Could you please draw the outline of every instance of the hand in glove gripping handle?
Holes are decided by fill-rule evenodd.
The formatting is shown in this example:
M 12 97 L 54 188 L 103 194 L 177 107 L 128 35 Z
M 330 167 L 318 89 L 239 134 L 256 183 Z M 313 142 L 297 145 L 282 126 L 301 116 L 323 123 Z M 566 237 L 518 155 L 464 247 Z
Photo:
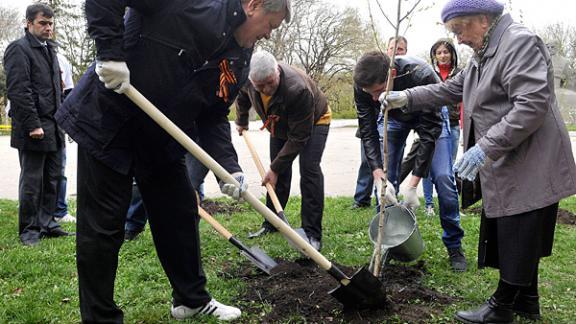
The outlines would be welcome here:
M 245 192 L 248 188 L 248 183 L 246 180 L 245 175 L 241 172 L 232 173 L 232 177 L 239 182 L 240 186 L 239 187 L 233 184 L 225 183 L 221 180 L 219 182 L 219 186 L 222 193 L 227 195 L 237 200 L 240 200 L 243 192 Z
M 120 94 L 124 93 L 128 88 L 130 84 L 130 73 L 125 61 L 97 61 L 95 71 L 98 76 L 100 81 L 104 83 L 107 89 L 111 89 Z
M 453 167 L 453 171 L 457 173 L 461 178 L 470 181 L 474 181 L 480 168 L 484 165 L 486 159 L 486 155 L 478 145 L 474 145 L 474 146 L 464 153 L 462 157 Z
M 382 93 L 379 98 L 379 102 L 380 102 L 383 110 L 390 109 L 405 107 L 408 103 L 408 97 L 406 91 L 390 91 L 388 94 Z

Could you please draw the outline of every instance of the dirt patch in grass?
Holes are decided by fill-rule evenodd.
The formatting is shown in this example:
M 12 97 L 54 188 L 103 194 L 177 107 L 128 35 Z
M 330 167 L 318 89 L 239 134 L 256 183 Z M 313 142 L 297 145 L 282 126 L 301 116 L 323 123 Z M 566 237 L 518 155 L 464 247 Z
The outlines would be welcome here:
M 445 305 L 455 302 L 456 298 L 442 294 L 432 289 L 422 286 L 421 279 L 426 273 L 424 263 L 420 262 L 414 266 L 388 265 L 384 273 L 388 304 L 386 309 L 343 312 L 343 306 L 327 292 L 338 286 L 338 282 L 308 259 L 301 259 L 294 262 L 280 261 L 278 267 L 274 271 L 273 275 L 269 276 L 254 270 L 254 266 L 247 263 L 226 275 L 242 279 L 247 285 L 247 289 L 240 298 L 243 310 L 252 314 L 260 314 L 259 321 L 266 323 L 284 322 L 298 317 L 303 318 L 310 323 L 342 322 L 351 323 L 363 323 L 382 322 L 392 318 L 403 322 L 418 323 L 429 321 L 432 315 L 440 315 Z M 350 275 L 356 272 L 354 268 L 343 266 L 338 267 Z M 269 305 L 263 309 L 261 304 Z
M 567 210 L 560 208 L 559 207 L 558 213 L 558 217 L 557 222 L 560 224 L 564 224 L 576 226 L 576 214 L 573 213 Z
M 226 202 L 211 200 L 205 200 L 201 202 L 201 207 L 208 213 L 212 215 L 219 214 L 231 215 L 231 214 L 240 212 L 243 210 L 243 206 L 237 202 L 234 201 Z

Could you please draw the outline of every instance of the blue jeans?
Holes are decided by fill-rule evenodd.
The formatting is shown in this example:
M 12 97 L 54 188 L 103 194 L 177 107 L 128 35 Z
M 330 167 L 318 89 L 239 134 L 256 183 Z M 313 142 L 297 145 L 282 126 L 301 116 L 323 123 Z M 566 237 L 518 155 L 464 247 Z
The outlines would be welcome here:
M 136 182 L 133 182 L 132 189 L 132 196 L 129 208 L 127 214 L 125 227 L 125 231 L 138 232 L 142 232 L 146 224 L 148 218 L 143 202 L 141 195 Z
M 66 146 L 61 148 L 62 163 L 61 172 L 61 176 L 58 181 L 57 188 L 57 195 L 56 208 L 54 214 L 54 218 L 61 218 L 65 216 L 68 212 L 68 207 L 66 199 L 67 183 L 67 179 L 65 175 L 66 157 Z
M 452 160 L 454 164 L 456 161 L 457 154 L 458 150 L 460 135 L 460 129 L 459 125 L 455 125 L 457 126 L 450 126 L 450 132 L 452 143 Z
M 441 136 L 437 139 L 430 172 L 431 181 L 437 187 L 441 224 L 443 231 L 442 239 L 446 247 L 450 249 L 461 247 L 461 240 L 464 235 L 464 231 L 460 226 L 459 201 L 454 175 L 452 169 L 452 139 L 450 135 L 449 124 L 445 122 L 443 127 Z M 415 125 L 408 123 L 393 120 L 389 120 L 388 125 L 388 179 L 394 184 L 398 191 L 399 187 L 398 178 L 406 139 L 410 131 Z
M 133 182 L 132 197 L 127 214 L 125 226 L 125 231 L 139 232 L 143 231 L 148 218 L 137 184 Z M 193 188 L 194 188 L 198 191 L 201 202 L 204 198 L 203 181 L 209 170 L 203 165 L 188 152 L 185 157 L 185 162 L 189 178 Z
M 453 126 L 449 126 L 449 114 L 445 107 L 443 109 L 442 115 L 444 123 L 448 123 L 449 130 L 451 141 L 451 151 L 452 163 L 455 163 L 458 149 L 460 133 L 460 129 L 459 125 Z M 425 200 L 425 206 L 434 206 L 433 197 L 433 184 L 430 176 L 423 179 L 422 183 L 424 196 Z M 443 127 L 447 127 L 444 124 Z
M 373 179 L 372 172 L 367 160 L 364 148 L 361 141 L 361 164 L 358 173 L 355 193 L 354 196 L 354 201 L 357 205 L 364 206 L 371 206 L 371 196 L 373 189 Z

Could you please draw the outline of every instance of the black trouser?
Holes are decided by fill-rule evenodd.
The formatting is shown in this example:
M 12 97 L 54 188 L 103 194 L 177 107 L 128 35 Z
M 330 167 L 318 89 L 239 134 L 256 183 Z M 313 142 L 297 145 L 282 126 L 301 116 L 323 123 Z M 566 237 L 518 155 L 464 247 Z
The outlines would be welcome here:
M 329 131 L 329 125 L 318 125 L 313 127 L 312 133 L 310 138 L 299 155 L 300 173 L 300 187 L 302 200 L 301 205 L 302 228 L 304 229 L 308 236 L 313 237 L 319 240 L 322 238 L 322 220 L 324 204 L 324 179 L 320 164 Z M 283 209 L 286 205 L 290 194 L 292 171 L 290 166 L 283 172 L 279 174 L 275 190 Z M 270 159 L 274 160 L 284 145 L 286 140 L 270 137 Z M 268 195 L 266 205 L 273 211 L 274 207 Z M 274 227 L 266 221 L 265 221 L 263 226 Z
M 19 158 L 21 171 L 19 181 L 19 234 L 21 242 L 34 239 L 38 239 L 43 235 L 48 233 L 52 230 L 60 226 L 54 219 L 54 212 L 56 207 L 57 187 L 58 181 L 61 175 L 61 151 L 49 152 L 42 152 L 26 150 L 19 150 Z
M 118 262 L 118 252 L 123 242 L 126 213 L 130 202 L 132 183 L 132 175 L 123 175 L 112 170 L 79 148 L 78 153 L 77 259 L 79 283 L 81 317 L 84 323 L 121 323 L 123 319 L 122 311 L 117 307 L 113 299 L 115 278 Z M 201 263 L 196 197 L 188 178 L 184 159 L 153 169 L 135 168 L 135 177 L 148 213 L 150 226 L 159 259 L 172 286 L 174 303 L 194 307 L 200 306 L 212 299 L 205 289 L 206 280 Z

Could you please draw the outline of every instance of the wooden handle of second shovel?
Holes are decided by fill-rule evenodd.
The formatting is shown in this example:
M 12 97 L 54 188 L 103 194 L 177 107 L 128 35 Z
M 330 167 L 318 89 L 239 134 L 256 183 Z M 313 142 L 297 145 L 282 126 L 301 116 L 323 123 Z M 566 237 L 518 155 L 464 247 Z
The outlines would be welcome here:
M 198 206 L 198 211 L 201 218 L 202 218 L 207 222 L 219 233 L 228 240 L 229 238 L 233 236 L 232 234 L 217 221 L 207 212 L 202 208 Z
M 243 130 L 242 135 L 260 174 L 263 180 L 265 176 L 265 170 L 257 152 L 250 139 L 247 130 Z M 283 209 L 273 187 L 270 183 L 266 183 L 266 188 L 272 202 L 277 212 L 279 213 L 283 212 Z
M 228 183 L 234 184 L 239 187 L 240 185 L 232 175 L 221 166 L 176 125 L 138 91 L 133 86 L 129 86 L 124 94 L 131 100 L 190 153 L 204 165 L 208 168 L 219 178 Z M 334 267 L 329 260 L 316 250 L 289 226 L 277 217 L 277 215 L 263 204 L 260 200 L 248 191 L 244 191 L 241 196 L 249 203 L 275 227 L 285 236 L 293 242 L 303 253 L 309 257 L 323 269 L 327 271 Z

